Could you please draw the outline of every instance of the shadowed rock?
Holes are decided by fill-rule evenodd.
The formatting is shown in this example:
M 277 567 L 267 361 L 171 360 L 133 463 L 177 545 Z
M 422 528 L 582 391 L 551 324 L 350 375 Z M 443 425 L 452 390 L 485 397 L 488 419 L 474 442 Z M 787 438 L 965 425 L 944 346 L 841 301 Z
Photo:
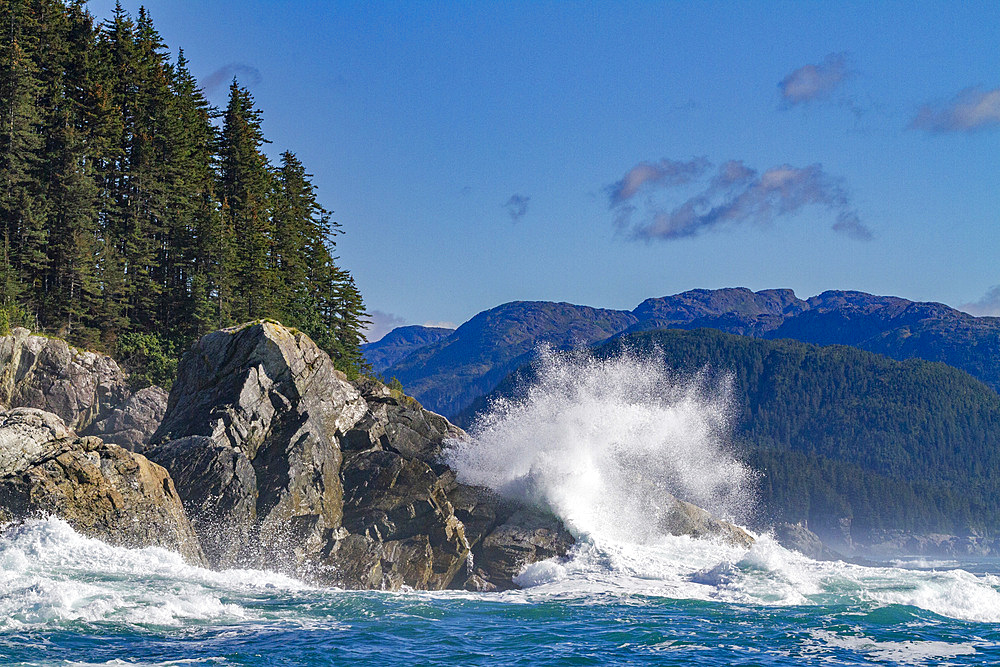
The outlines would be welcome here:
M 117 444 L 132 451 L 142 452 L 153 433 L 157 430 L 166 411 L 168 392 L 155 385 L 140 390 L 130 396 L 124 403 L 110 410 L 108 416 L 90 425 L 86 430 L 86 434 L 98 436 L 106 442 Z
M 125 374 L 109 356 L 72 347 L 64 341 L 31 334 L 26 328 L 15 328 L 11 335 L 0 337 L 0 403 L 9 407 L 29 407 L 44 410 L 56 414 L 72 429 L 82 431 L 93 422 L 106 416 L 112 408 L 122 403 L 129 394 Z
M 126 375 L 112 358 L 100 353 L 78 349 L 61 340 L 31 334 L 26 328 L 15 328 L 11 335 L 0 337 L 0 403 L 10 408 L 29 407 L 54 413 L 70 428 L 83 435 L 93 435 L 133 451 L 140 451 L 158 426 L 166 406 L 166 392 L 157 386 L 149 387 L 133 393 Z

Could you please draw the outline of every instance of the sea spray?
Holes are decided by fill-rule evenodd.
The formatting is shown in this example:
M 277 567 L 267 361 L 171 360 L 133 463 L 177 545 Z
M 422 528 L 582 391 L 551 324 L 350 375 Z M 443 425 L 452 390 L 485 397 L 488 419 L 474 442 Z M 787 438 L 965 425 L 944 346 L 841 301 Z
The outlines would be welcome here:
M 470 439 L 448 443 L 445 458 L 463 483 L 488 486 L 500 492 L 550 508 L 579 539 L 568 558 L 530 564 L 515 579 L 529 601 L 580 595 L 598 598 L 606 594 L 705 601 L 768 607 L 813 606 L 827 608 L 915 607 L 943 616 L 975 622 L 1000 623 L 1000 579 L 992 575 L 979 576 L 960 570 L 924 572 L 890 567 L 869 567 L 841 562 L 820 562 L 784 548 L 765 533 L 748 549 L 722 542 L 663 534 L 656 514 L 667 509 L 662 499 L 667 493 L 699 505 L 724 518 L 740 521 L 754 511 L 753 491 L 756 474 L 734 458 L 731 437 L 733 402 L 729 382 L 707 372 L 683 379 L 666 371 L 661 358 L 626 353 L 606 360 L 582 354 L 541 354 L 532 378 L 513 397 L 498 399 L 470 430 Z
M 662 536 L 657 524 L 671 506 L 670 496 L 694 503 L 722 517 L 738 521 L 746 518 L 752 507 L 754 473 L 732 456 L 730 442 L 733 408 L 728 380 L 710 382 L 706 374 L 682 379 L 667 372 L 661 358 L 626 353 L 610 359 L 598 359 L 583 353 L 558 354 L 543 350 L 536 364 L 534 381 L 523 386 L 515 397 L 498 399 L 470 430 L 470 439 L 449 442 L 444 457 L 463 483 L 488 486 L 502 493 L 549 507 L 577 537 L 644 543 Z

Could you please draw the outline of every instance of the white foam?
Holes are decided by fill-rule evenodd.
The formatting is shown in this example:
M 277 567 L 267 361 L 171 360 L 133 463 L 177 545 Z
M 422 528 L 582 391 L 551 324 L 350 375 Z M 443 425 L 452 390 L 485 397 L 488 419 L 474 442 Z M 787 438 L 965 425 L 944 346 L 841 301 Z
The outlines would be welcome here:
M 889 561 L 894 567 L 906 569 L 934 569 L 955 568 L 961 566 L 957 560 L 941 560 L 927 559 L 922 558 L 894 559 Z
M 470 440 L 450 442 L 445 457 L 463 482 L 489 486 L 497 491 L 551 508 L 579 539 L 567 558 L 529 565 L 515 579 L 528 599 L 553 595 L 625 593 L 764 605 L 848 604 L 911 605 L 951 618 L 1000 623 L 1000 578 L 990 575 L 977 576 L 958 569 L 941 572 L 894 567 L 865 567 L 842 562 L 818 562 L 779 546 L 770 535 L 759 536 L 751 549 L 662 534 L 657 501 L 666 491 L 728 517 L 750 516 L 753 475 L 729 454 L 730 402 L 726 385 L 710 388 L 702 377 L 680 379 L 664 374 L 662 360 L 625 355 L 609 360 L 542 354 L 537 382 L 513 399 L 499 402 L 471 430 Z M 907 567 L 958 565 L 908 560 Z M 935 650 L 922 643 L 904 650 Z
M 238 622 L 248 618 L 248 612 L 238 604 L 222 600 L 227 597 L 265 589 L 293 591 L 307 588 L 304 584 L 286 576 L 267 572 L 236 570 L 217 572 L 189 565 L 177 554 L 160 548 L 129 549 L 110 546 L 98 540 L 81 536 L 61 519 L 31 520 L 7 530 L 0 539 L 0 631 L 74 621 L 93 622 L 107 621 L 133 625 L 172 626 L 195 620 Z
M 547 354 L 540 356 L 537 383 L 527 387 L 519 398 L 499 401 L 471 430 L 471 439 L 448 442 L 444 457 L 462 482 L 492 487 L 503 493 L 547 506 L 557 513 L 577 536 L 590 535 L 605 539 L 637 541 L 658 539 L 662 533 L 657 524 L 669 510 L 669 493 L 726 517 L 738 518 L 750 508 L 752 473 L 731 455 L 727 442 L 732 414 L 729 385 L 711 386 L 701 376 L 680 381 L 665 374 L 662 363 L 629 355 L 607 360 Z
M 819 643 L 812 652 L 820 652 L 827 648 L 837 648 L 850 650 L 862 654 L 875 661 L 909 665 L 924 664 L 930 661 L 938 665 L 940 660 L 965 655 L 972 655 L 976 653 L 976 645 L 971 642 L 952 643 L 940 641 L 916 641 L 882 642 L 871 639 L 861 634 L 846 635 L 823 630 L 814 630 L 811 634 Z

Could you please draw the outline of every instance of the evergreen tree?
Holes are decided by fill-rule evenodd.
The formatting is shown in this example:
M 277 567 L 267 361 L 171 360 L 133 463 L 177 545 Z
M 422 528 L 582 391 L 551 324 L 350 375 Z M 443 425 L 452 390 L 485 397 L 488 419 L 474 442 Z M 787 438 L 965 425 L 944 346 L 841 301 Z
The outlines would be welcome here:
M 8 268 L 16 273 L 18 282 L 24 281 L 30 285 L 41 285 L 48 263 L 46 252 L 45 202 L 40 181 L 40 173 L 44 143 L 41 131 L 42 119 L 38 102 L 40 87 L 37 64 L 29 55 L 38 50 L 38 25 L 34 11 L 25 0 L 12 0 L 0 6 L 3 35 L 0 45 L 0 104 L 3 111 L 0 126 L 0 232 L 4 235 L 6 246 L 5 252 Z
M 338 225 L 330 221 L 330 213 L 317 202 L 314 187 L 303 165 L 293 153 L 286 151 L 275 179 L 274 212 L 274 237 L 272 267 L 276 280 L 277 312 L 289 322 L 305 331 L 345 369 L 362 368 L 364 364 L 360 347 L 364 341 L 361 332 L 366 324 L 363 302 L 350 274 L 337 267 L 333 255 L 334 246 L 333 238 L 340 230 Z
M 222 199 L 225 232 L 231 235 L 233 246 L 233 264 L 231 281 L 233 298 L 230 315 L 237 321 L 265 317 L 271 314 L 273 292 L 274 274 L 270 265 L 272 234 L 268 197 L 272 186 L 269 163 L 261 148 L 265 142 L 261 128 L 261 112 L 255 108 L 251 94 L 234 80 L 231 85 L 228 105 L 225 112 L 220 145 L 220 192 Z
M 125 352 L 142 362 L 146 379 L 168 375 L 166 358 L 211 328 L 259 317 L 273 317 L 309 332 L 345 370 L 359 368 L 363 303 L 350 275 L 335 264 L 333 235 L 339 231 L 317 199 L 310 175 L 291 152 L 284 153 L 280 168 L 272 170 L 265 155 L 260 113 L 250 93 L 234 81 L 220 133 L 212 123 L 219 113 L 207 103 L 181 52 L 173 65 L 147 11 L 140 9 L 134 21 L 118 2 L 110 18 L 98 27 L 81 0 L 7 0 L 0 4 L 0 328 L 23 322 L 67 338 L 74 344 Z
M 222 235 L 222 221 L 216 197 L 218 135 L 211 121 L 218 113 L 207 101 L 190 71 L 184 53 L 180 51 L 173 72 L 173 116 L 177 122 L 177 135 L 171 147 L 171 163 L 175 166 L 172 214 L 168 219 L 167 236 L 168 253 L 163 262 L 167 270 L 163 302 L 159 316 L 161 321 L 177 321 L 180 325 L 177 336 L 184 340 L 222 325 L 218 304 L 211 299 L 224 279 L 221 263 L 226 255 L 222 248 L 230 241 Z

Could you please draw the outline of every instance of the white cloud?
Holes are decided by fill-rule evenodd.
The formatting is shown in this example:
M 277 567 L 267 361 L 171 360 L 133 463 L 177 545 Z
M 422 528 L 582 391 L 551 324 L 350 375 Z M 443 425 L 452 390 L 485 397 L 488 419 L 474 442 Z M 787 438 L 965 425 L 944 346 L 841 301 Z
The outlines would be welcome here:
M 645 167 L 650 163 L 642 163 L 628 172 L 624 178 L 607 188 L 611 207 L 615 214 L 615 224 L 632 238 L 646 240 L 672 240 L 699 235 L 708 229 L 731 227 L 746 223 L 768 224 L 778 217 L 796 213 L 811 205 L 821 206 L 837 214 L 831 229 L 860 240 L 872 239 L 872 232 L 861 221 L 840 181 L 826 173 L 819 163 L 800 168 L 785 164 L 770 168 L 760 173 L 737 160 L 730 160 L 722 164 L 702 190 L 671 207 L 657 205 L 650 196 L 641 206 L 632 201 L 641 187 L 649 192 L 655 182 L 661 190 L 667 190 L 692 179 L 648 178 Z M 641 181 L 640 187 L 630 187 L 637 180 Z M 632 222 L 638 212 L 643 219 Z M 638 177 L 629 177 L 642 167 Z M 705 169 L 712 165 L 705 160 Z M 671 161 L 660 163 L 681 164 Z
M 368 342 L 375 342 L 379 340 L 392 330 L 405 324 L 405 320 L 397 315 L 377 310 L 373 310 L 368 313 L 369 324 L 365 329 L 365 337 Z
M 789 106 L 808 103 L 817 100 L 826 98 L 850 75 L 845 54 L 828 54 L 821 64 L 807 64 L 795 70 L 789 74 L 778 84 L 784 103 Z
M 920 129 L 931 132 L 939 133 L 963 131 L 967 132 L 1000 126 L 1000 88 L 990 90 L 975 87 L 962 90 L 951 100 L 945 104 L 923 105 L 909 126 L 913 129 Z
M 986 294 L 977 301 L 964 304 L 959 309 L 970 314 L 977 316 L 1000 316 L 1000 285 L 995 285 L 988 290 Z

